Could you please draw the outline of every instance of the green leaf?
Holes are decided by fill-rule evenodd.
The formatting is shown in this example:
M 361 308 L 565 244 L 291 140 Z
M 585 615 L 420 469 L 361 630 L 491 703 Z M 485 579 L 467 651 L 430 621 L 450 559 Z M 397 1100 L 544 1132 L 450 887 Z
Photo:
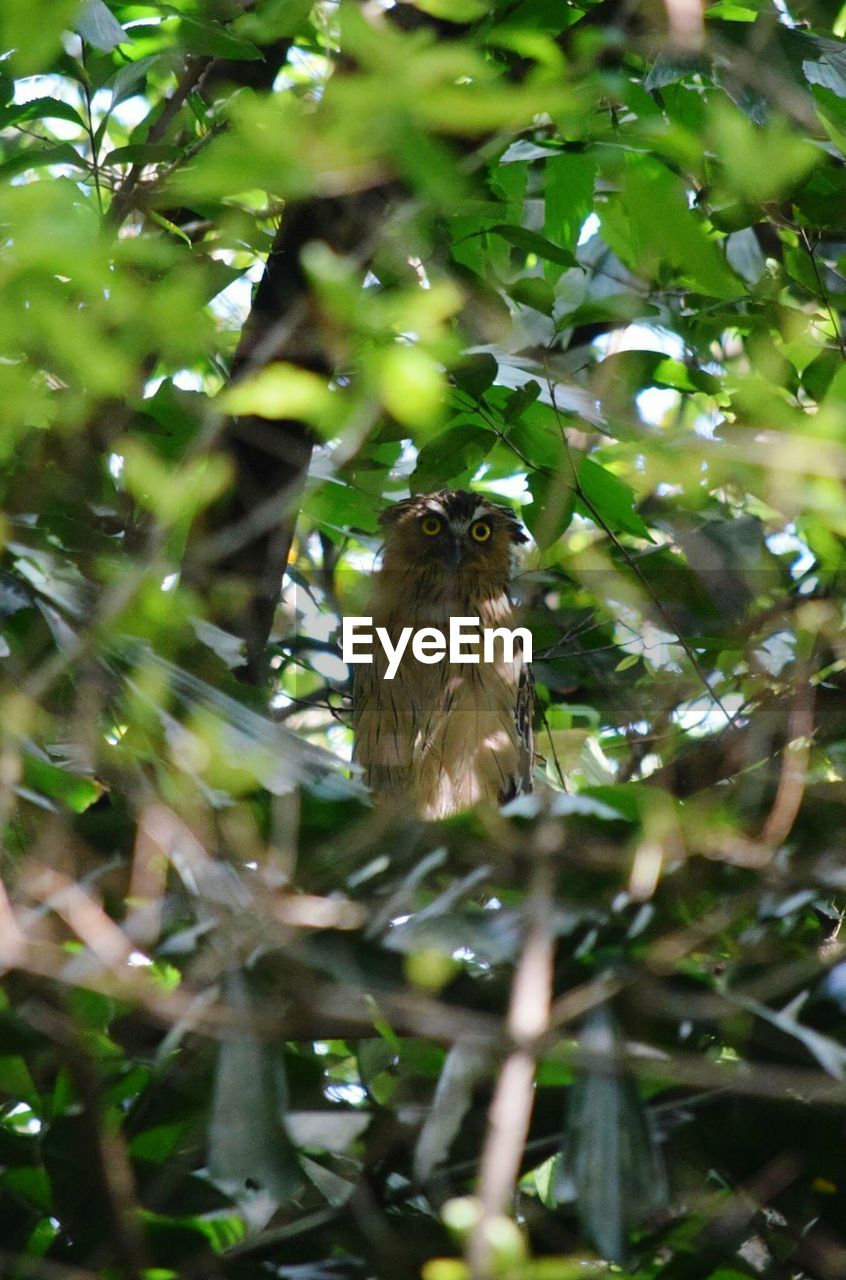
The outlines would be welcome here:
M 623 192 L 608 199 L 600 214 L 603 237 L 618 256 L 637 272 L 658 279 L 666 273 L 687 283 L 698 292 L 720 298 L 735 297 L 744 291 L 743 283 L 731 271 L 716 241 L 709 236 L 706 224 L 689 206 L 685 187 L 679 179 L 655 160 L 638 157 L 628 164 Z
M 339 480 L 329 479 L 305 496 L 303 509 L 310 518 L 332 535 L 344 536 L 351 528 L 373 533 L 378 530 L 377 518 L 378 510 L 371 496 Z
M 166 379 L 153 395 L 135 403 L 135 407 L 139 416 L 131 429 L 140 433 L 162 458 L 175 462 L 181 458 L 189 442 L 196 436 L 209 405 L 208 398 L 200 393 L 181 390 Z
M 105 52 L 111 52 L 114 48 L 132 39 L 115 18 L 103 0 L 86 0 L 83 8 L 76 20 L 76 28 L 79 35 L 90 45 Z
M 513 422 L 537 401 L 541 391 L 540 383 L 533 379 L 521 387 L 508 391 L 504 397 L 503 406 L 503 417 L 509 422 Z
M 42 148 L 27 146 L 0 163 L 0 178 L 11 178 L 30 169 L 35 169 L 55 165 L 71 165 L 78 168 L 88 169 L 88 165 L 81 155 L 68 142 Z
M 535 472 L 528 478 L 528 486 L 533 502 L 521 509 L 521 517 L 541 550 L 545 550 L 556 542 L 569 526 L 575 510 L 576 494 L 574 487 L 559 477 L 543 472 Z
M 141 91 L 143 82 L 148 72 L 164 62 L 164 56 L 158 53 L 136 59 L 122 66 L 108 84 L 111 88 L 111 99 L 110 108 L 112 109 L 126 99 Z
M 181 520 L 189 521 L 224 492 L 230 480 L 230 464 L 222 454 L 211 454 L 195 458 L 176 471 L 168 467 L 150 450 L 145 448 L 138 439 L 128 439 L 120 446 L 124 461 L 124 477 L 127 488 L 142 505 L 154 513 L 167 525 Z
M 509 286 L 509 292 L 512 298 L 523 305 L 531 307 L 543 314 L 551 315 L 555 301 L 555 294 L 552 285 L 545 279 L 538 277 L 522 277 L 513 285 Z
M 720 101 L 713 104 L 709 131 L 715 151 L 724 168 L 724 179 L 730 191 L 747 203 L 761 203 L 779 197 L 822 160 L 822 152 L 780 120 L 774 120 L 761 127 L 750 122 L 744 114 Z
M 40 1097 L 24 1058 L 18 1055 L 2 1055 L 0 1059 L 0 1094 L 17 1102 L 24 1101 L 37 1113 L 42 1105 Z
M 632 489 L 611 472 L 586 456 L 581 462 L 578 469 L 578 479 L 580 492 L 586 500 L 583 504 L 591 518 L 599 518 L 615 532 L 624 531 L 653 541 L 647 527 L 635 509 L 635 495 Z
M 691 75 L 708 73 L 708 62 L 698 54 L 681 51 L 666 52 L 661 51 L 649 71 L 644 82 L 644 89 L 648 92 L 653 92 Z
M 233 35 L 260 44 L 268 44 L 296 34 L 306 21 L 313 7 L 313 0 L 259 0 L 253 11 L 240 15 L 232 25 Z
M 614 1064 L 619 1050 L 619 1035 L 611 1010 L 601 1005 L 586 1017 L 582 1038 L 586 1051 L 603 1056 L 607 1063 L 590 1066 L 581 1072 L 572 1090 L 561 1166 L 556 1170 L 554 1193 L 558 1201 L 576 1198 L 581 1222 L 602 1256 L 620 1264 L 626 1260 L 628 1230 L 666 1204 L 667 1188 L 662 1156 L 634 1080 Z
M 490 5 L 488 0 L 411 0 L 415 8 L 433 17 L 455 23 L 465 24 L 474 22 L 483 17 L 490 11 Z
M 465 473 L 475 471 L 496 443 L 497 436 L 488 428 L 470 425 L 461 425 L 449 429 L 439 434 L 421 448 L 412 480 L 415 491 L 424 491 L 443 483 L 454 482 Z
M 691 364 L 685 364 L 657 352 L 642 350 L 630 350 L 609 355 L 601 362 L 600 369 L 603 383 L 607 380 L 623 383 L 631 395 L 635 395 L 646 387 L 652 386 L 661 387 L 687 392 L 699 391 L 714 395 L 721 389 L 721 382 L 717 377 Z
M 417 1139 L 414 1152 L 414 1171 L 417 1181 L 426 1184 L 438 1166 L 446 1161 L 451 1144 L 457 1135 L 462 1122 L 472 1104 L 475 1089 L 489 1076 L 491 1068 L 491 1055 L 489 1051 L 459 1041 L 449 1051 L 440 1074 L 432 1104 L 427 1109 L 425 1121 Z
M 811 397 L 819 403 L 823 400 L 835 375 L 843 368 L 843 360 L 839 352 L 831 351 L 823 351 L 804 368 L 801 377 L 802 385 Z
M 540 404 L 532 404 L 524 408 L 518 420 L 508 427 L 505 439 L 512 444 L 521 460 L 526 459 L 536 467 L 554 474 L 560 474 L 566 482 L 572 480 L 572 466 L 568 460 L 556 415 L 550 407 Z
M 83 813 L 103 795 L 103 786 L 92 778 L 75 775 L 43 759 L 24 754 L 22 783 L 28 790 L 43 795 L 76 813 Z
M 494 382 L 497 374 L 497 362 L 494 356 L 488 353 L 480 353 L 464 357 L 451 371 L 451 379 L 456 386 L 478 401 Z
M 846 45 L 841 41 L 786 28 L 777 32 L 778 44 L 798 76 L 808 83 L 829 90 L 840 98 L 846 98 Z
M 417 429 L 424 430 L 436 423 L 442 413 L 446 390 L 445 379 L 436 361 L 419 347 L 396 344 L 386 349 L 379 359 L 378 375 L 381 394 L 385 407 L 397 421 Z
M 0 10 L 0 50 L 13 50 L 9 62 L 16 75 L 27 76 L 43 71 L 59 48 L 62 35 L 72 25 L 79 8 L 79 0 L 3 0 Z
M 174 161 L 180 158 L 182 151 L 180 147 L 164 144 L 136 143 L 115 148 L 106 154 L 101 161 L 102 167 L 108 167 L 119 164 L 134 164 L 147 165 Z
M 129 1145 L 130 1154 L 136 1159 L 148 1161 L 155 1164 L 162 1164 L 172 1156 L 189 1129 L 189 1124 L 183 1120 L 153 1127 L 135 1136 Z
M 544 231 L 546 237 L 567 252 L 574 254 L 583 224 L 593 208 L 593 197 L 597 166 L 596 158 L 590 153 L 568 152 L 548 159 L 544 167 L 545 216 Z
M 11 104 L 0 109 L 0 128 L 40 119 L 63 119 L 84 127 L 84 122 L 76 109 L 66 102 L 50 97 L 38 97 L 19 104 Z
M 225 26 L 209 21 L 203 21 L 187 16 L 182 16 L 179 25 L 179 37 L 187 49 L 192 53 L 205 56 L 244 61 L 263 60 L 264 56 L 261 50 L 252 42 L 233 35 Z
M 567 328 L 607 322 L 611 324 L 624 324 L 639 319 L 646 319 L 659 314 L 659 308 L 638 295 L 626 294 L 612 294 L 582 303 L 571 311 L 563 311 L 560 316 L 559 325 Z
M 223 412 L 238 416 L 252 415 L 273 420 L 303 420 L 329 434 L 338 427 L 344 404 L 340 395 L 331 391 L 325 378 L 293 364 L 275 363 L 266 366 L 244 381 L 237 383 L 219 397 L 218 404 Z
M 575 257 L 572 252 L 553 243 L 540 234 L 521 227 L 507 224 L 497 224 L 489 229 L 491 233 L 499 235 L 509 243 L 544 260 L 566 267 L 570 267 L 578 265 Z
M 50 1183 L 47 1173 L 43 1168 L 25 1166 L 4 1170 L 0 1175 L 0 1189 L 11 1192 L 14 1198 L 21 1197 L 24 1201 L 36 1206 L 45 1213 L 50 1213 L 54 1207 Z
M 241 1243 L 245 1234 L 245 1225 L 241 1218 L 233 1214 L 211 1217 L 166 1215 L 142 1208 L 138 1213 L 146 1238 L 155 1257 L 165 1260 L 169 1266 L 190 1262 L 209 1248 L 219 1254 Z M 155 1271 L 151 1278 L 147 1272 L 144 1280 L 156 1280 Z

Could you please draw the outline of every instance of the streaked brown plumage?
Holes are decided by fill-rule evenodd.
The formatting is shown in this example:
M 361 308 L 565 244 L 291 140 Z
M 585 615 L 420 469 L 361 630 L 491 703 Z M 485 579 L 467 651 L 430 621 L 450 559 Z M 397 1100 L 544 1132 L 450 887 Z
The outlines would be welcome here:
M 509 663 L 499 647 L 494 662 L 474 664 L 420 663 L 407 649 L 394 680 L 384 680 L 386 660 L 380 646 L 374 645 L 374 663 L 357 666 L 354 693 L 354 756 L 375 796 L 429 819 L 441 818 L 477 802 L 500 803 L 531 788 L 532 746 L 532 687 L 530 669 L 518 649 Z M 514 545 L 527 539 L 509 508 L 467 491 L 444 490 L 407 499 L 388 507 L 379 520 L 387 529 L 382 566 L 377 574 L 369 612 L 375 626 L 385 626 L 395 644 L 402 628 L 433 626 L 447 634 L 451 617 L 478 617 L 483 627 L 515 627 L 519 624 L 510 592 Z

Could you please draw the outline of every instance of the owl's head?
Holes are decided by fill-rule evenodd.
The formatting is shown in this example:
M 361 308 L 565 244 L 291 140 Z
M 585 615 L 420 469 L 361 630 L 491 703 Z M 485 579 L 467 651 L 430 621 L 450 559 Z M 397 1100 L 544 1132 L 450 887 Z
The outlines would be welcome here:
M 414 568 L 438 571 L 442 574 L 478 575 L 485 578 L 509 578 L 514 545 L 528 540 L 516 516 L 508 507 L 492 502 L 481 495 L 462 490 L 441 490 L 432 493 L 413 496 L 391 505 L 380 516 L 380 523 L 387 528 L 384 568 L 407 571 Z

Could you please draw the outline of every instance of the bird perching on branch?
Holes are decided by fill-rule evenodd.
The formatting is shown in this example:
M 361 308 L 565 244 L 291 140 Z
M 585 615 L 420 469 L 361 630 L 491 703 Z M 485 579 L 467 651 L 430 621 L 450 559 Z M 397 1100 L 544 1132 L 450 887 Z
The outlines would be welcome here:
M 442 818 L 477 802 L 497 804 L 531 790 L 533 693 L 530 665 L 518 635 L 510 646 L 502 633 L 519 631 L 511 587 L 516 545 L 527 540 L 513 511 L 478 494 L 457 490 L 444 490 L 403 500 L 389 507 L 379 519 L 386 532 L 382 565 L 375 579 L 371 607 L 372 621 L 394 648 L 402 641 L 404 629 L 411 628 L 422 643 L 405 649 L 392 679 L 388 677 L 389 658 L 374 644 L 372 662 L 357 666 L 354 685 L 354 756 L 376 798 L 428 819 Z M 420 630 L 434 628 L 444 636 L 455 619 L 476 619 L 493 641 L 488 661 L 480 643 L 477 659 L 435 659 L 436 644 Z

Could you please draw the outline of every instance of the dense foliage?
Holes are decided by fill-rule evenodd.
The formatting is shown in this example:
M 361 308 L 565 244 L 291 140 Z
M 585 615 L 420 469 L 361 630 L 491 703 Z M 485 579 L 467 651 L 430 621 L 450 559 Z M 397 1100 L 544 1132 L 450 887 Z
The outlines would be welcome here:
M 0 1276 L 16 1279 L 367 1280 L 562 1280 L 624 1268 L 644 1280 L 846 1276 L 846 968 L 838 935 L 846 866 L 841 824 L 846 783 L 846 166 L 846 17 L 820 0 L 665 0 L 422 0 L 390 6 L 353 0 L 4 0 L 0 12 L 0 407 L 2 571 L 0 575 Z M 348 676 L 337 654 L 338 615 L 362 612 L 386 503 L 440 485 L 479 488 L 515 505 L 533 537 L 519 581 L 536 644 L 538 791 L 497 813 L 469 813 L 438 825 L 385 820 L 349 768 Z

